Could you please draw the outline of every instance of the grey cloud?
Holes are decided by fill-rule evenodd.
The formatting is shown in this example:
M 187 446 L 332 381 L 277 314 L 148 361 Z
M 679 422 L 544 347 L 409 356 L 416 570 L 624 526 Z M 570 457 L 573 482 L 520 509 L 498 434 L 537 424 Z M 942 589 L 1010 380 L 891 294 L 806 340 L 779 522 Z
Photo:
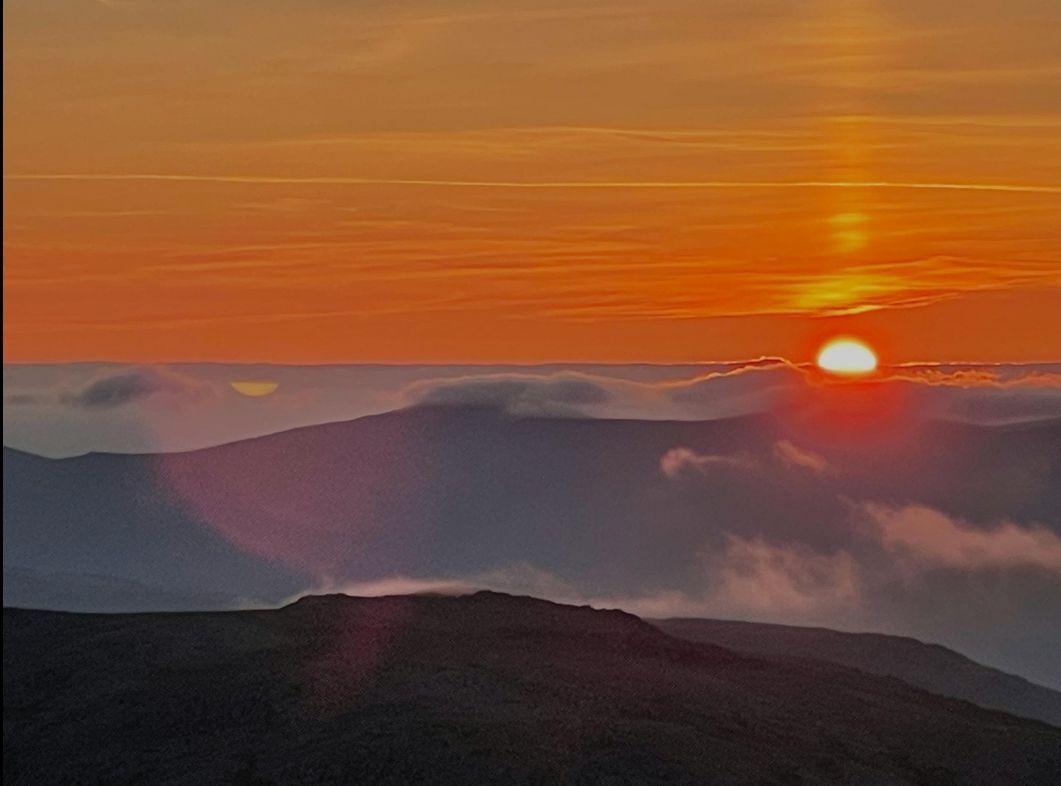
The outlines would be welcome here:
M 407 403 L 494 406 L 519 415 L 564 415 L 656 419 L 711 419 L 755 413 L 770 409 L 784 393 L 804 384 L 804 374 L 794 366 L 774 361 L 753 362 L 689 379 L 640 381 L 613 376 L 566 371 L 554 373 L 491 373 L 418 381 L 405 390 L 402 397 Z
M 604 381 L 576 374 L 559 374 L 551 376 L 510 374 L 506 375 L 487 375 L 416 383 L 405 392 L 410 403 L 425 405 L 455 405 L 496 406 L 516 415 L 573 415 L 586 414 L 585 407 L 607 403 L 612 397 Z
M 40 404 L 48 403 L 48 397 L 38 393 L 20 392 L 17 392 L 6 395 L 4 399 L 5 405 L 18 406 L 30 406 Z
M 59 394 L 60 401 L 68 405 L 90 410 L 115 408 L 159 393 L 184 394 L 199 394 L 207 388 L 205 383 L 160 367 L 144 367 L 100 377 L 91 381 L 80 389 Z
M 941 416 L 981 423 L 1002 423 L 1041 419 L 1061 416 L 1061 388 L 1026 388 L 1011 387 L 1002 389 L 986 388 L 951 389 L 947 396 L 938 388 L 920 391 L 929 407 Z

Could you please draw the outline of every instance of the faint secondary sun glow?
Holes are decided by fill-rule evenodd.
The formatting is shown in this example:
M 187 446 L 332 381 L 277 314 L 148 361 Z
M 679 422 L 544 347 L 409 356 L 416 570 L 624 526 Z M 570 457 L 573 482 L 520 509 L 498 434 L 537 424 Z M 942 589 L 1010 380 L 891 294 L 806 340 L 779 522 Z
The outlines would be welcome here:
M 844 375 L 858 375 L 867 374 L 875 370 L 877 366 L 877 357 L 871 348 L 864 343 L 855 339 L 843 338 L 833 340 L 824 345 L 817 355 L 816 361 L 819 368 L 830 373 Z
M 868 216 L 862 213 L 842 213 L 830 217 L 829 222 L 832 226 L 832 237 L 834 248 L 838 253 L 852 253 L 860 250 L 868 244 L 868 236 L 864 226 Z
M 274 392 L 278 387 L 278 383 L 266 380 L 238 380 L 229 382 L 232 389 L 243 395 L 251 397 L 260 397 L 267 396 Z

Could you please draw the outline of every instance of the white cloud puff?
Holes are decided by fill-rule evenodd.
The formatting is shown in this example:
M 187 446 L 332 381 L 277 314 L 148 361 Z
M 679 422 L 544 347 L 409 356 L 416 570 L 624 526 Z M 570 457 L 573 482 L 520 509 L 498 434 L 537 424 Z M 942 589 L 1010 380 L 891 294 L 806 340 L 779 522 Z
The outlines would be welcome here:
M 883 547 L 923 564 L 966 569 L 1033 567 L 1061 574 L 1061 537 L 1045 527 L 1034 525 L 1022 526 L 1012 522 L 1003 522 L 991 528 L 980 528 L 952 518 L 931 508 L 917 505 L 895 507 L 867 502 L 862 509 L 876 530 Z
M 804 613 L 853 604 L 859 598 L 858 566 L 852 556 L 844 551 L 821 553 L 801 544 L 778 544 L 759 537 L 747 539 L 730 535 L 725 548 L 708 561 L 713 584 L 710 594 L 710 607 L 725 610 L 727 614 Z
M 790 441 L 782 439 L 776 442 L 774 446 L 774 456 L 786 464 L 805 469 L 817 474 L 825 474 L 831 469 L 825 457 L 808 449 L 802 448 Z
M 667 451 L 660 459 L 660 471 L 667 478 L 674 479 L 689 471 L 704 473 L 719 467 L 741 469 L 752 469 L 755 465 L 754 459 L 745 454 L 701 454 L 688 447 L 676 447 Z

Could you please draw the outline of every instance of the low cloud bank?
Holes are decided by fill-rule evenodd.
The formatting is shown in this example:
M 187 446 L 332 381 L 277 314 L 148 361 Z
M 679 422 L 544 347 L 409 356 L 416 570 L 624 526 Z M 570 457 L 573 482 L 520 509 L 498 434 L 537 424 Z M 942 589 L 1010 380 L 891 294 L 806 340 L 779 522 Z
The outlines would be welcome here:
M 566 371 L 550 374 L 516 373 L 477 375 L 421 380 L 402 391 L 401 398 L 406 405 L 433 404 L 495 406 L 514 415 L 549 415 L 618 418 L 669 419 L 713 419 L 768 412 L 795 401 L 806 400 L 823 387 L 836 392 L 853 383 L 863 390 L 880 390 L 906 402 L 909 411 L 919 417 L 951 419 L 985 423 L 1004 423 L 1061 416 L 1061 374 L 1032 368 L 1021 374 L 1009 367 L 944 370 L 933 367 L 903 367 L 883 371 L 878 377 L 856 381 L 825 378 L 816 370 L 778 360 L 744 365 L 680 380 L 644 381 Z M 800 463 L 792 452 L 787 453 L 793 463 Z
M 837 399 L 879 398 L 897 404 L 905 417 L 996 424 L 1061 418 L 1061 366 L 1054 364 L 976 367 L 923 366 L 887 368 L 878 377 L 853 383 L 826 379 L 813 369 L 772 358 L 744 363 L 686 366 L 445 367 L 419 366 L 254 367 L 213 364 L 164 366 L 70 365 L 5 367 L 4 444 L 34 453 L 55 457 L 98 451 L 123 453 L 184 451 L 319 423 L 352 419 L 418 405 L 494 407 L 519 417 L 573 417 L 660 420 L 712 420 L 818 406 L 826 416 Z M 231 382 L 251 378 L 278 380 L 279 388 L 273 395 L 251 399 L 232 391 Z M 793 466 L 819 472 L 807 458 L 781 446 L 778 453 Z
M 31 392 L 19 391 L 10 393 L 4 398 L 5 407 L 57 405 L 82 410 L 110 410 L 161 394 L 173 400 L 193 400 L 213 393 L 214 387 L 212 383 L 189 374 L 177 372 L 165 366 L 143 366 L 101 373 L 75 385 L 61 384 Z
M 367 597 L 408 594 L 468 594 L 484 589 L 520 595 L 532 595 L 575 605 L 587 604 L 602 608 L 621 608 L 645 616 L 673 616 L 693 614 L 728 617 L 804 617 L 821 620 L 823 614 L 857 604 L 859 597 L 859 567 L 853 557 L 842 550 L 823 554 L 799 543 L 778 543 L 761 537 L 746 538 L 729 535 L 720 548 L 699 554 L 701 587 L 693 591 L 663 590 L 628 595 L 600 594 L 526 563 L 522 563 L 458 577 L 414 577 L 398 575 L 362 582 L 337 582 L 328 579 L 284 602 L 309 594 L 340 593 Z
M 96 409 L 117 407 L 141 399 L 159 394 L 167 394 L 175 396 L 199 396 L 210 389 L 208 383 L 163 367 L 145 367 L 96 379 L 77 391 L 61 394 L 60 398 L 64 403 L 87 409 Z
M 501 408 L 515 415 L 534 416 L 579 415 L 587 413 L 585 408 L 609 403 L 616 396 L 612 389 L 617 381 L 570 373 L 547 376 L 519 374 L 501 374 L 437 380 L 415 383 L 402 394 L 410 403 L 419 405 L 486 406 Z
M 464 575 L 445 577 L 390 576 L 363 582 L 324 581 L 298 595 L 338 592 L 358 596 L 372 596 L 429 593 L 461 595 L 484 589 L 520 595 L 532 595 L 575 605 L 587 604 L 600 608 L 620 608 L 645 617 L 699 616 L 831 625 L 859 619 L 877 588 L 895 580 L 907 585 L 940 568 L 970 571 L 1029 569 L 1061 574 L 1061 537 L 1042 527 L 1005 522 L 979 529 L 924 506 L 893 507 L 865 501 L 852 506 L 851 528 L 862 537 L 853 550 L 842 548 L 819 549 L 799 541 L 721 533 L 721 539 L 693 554 L 695 586 L 659 588 L 626 594 L 602 593 L 525 562 Z

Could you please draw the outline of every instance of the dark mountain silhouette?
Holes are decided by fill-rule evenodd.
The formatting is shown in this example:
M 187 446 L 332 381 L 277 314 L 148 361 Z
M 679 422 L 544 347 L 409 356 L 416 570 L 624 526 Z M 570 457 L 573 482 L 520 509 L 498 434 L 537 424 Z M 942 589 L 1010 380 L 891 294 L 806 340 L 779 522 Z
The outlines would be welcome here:
M 868 433 L 862 425 L 841 429 L 782 415 L 698 422 L 520 418 L 486 407 L 423 407 L 345 422 L 310 427 L 189 453 L 152 455 L 98 455 L 52 460 L 4 449 L 4 566 L 38 574 L 90 575 L 135 582 L 168 594 L 224 596 L 275 603 L 328 579 L 336 582 L 372 580 L 397 575 L 432 578 L 465 577 L 524 563 L 566 581 L 588 597 L 629 597 L 661 588 L 694 595 L 704 589 L 704 565 L 697 555 L 724 547 L 729 535 L 801 543 L 824 552 L 865 546 L 861 533 L 851 523 L 851 500 L 926 505 L 980 527 L 1004 520 L 1061 527 L 1055 512 L 1061 509 L 1061 423 L 990 428 L 946 423 L 909 423 Z M 1015 595 L 974 605 L 954 601 L 969 594 L 969 581 L 958 572 L 936 572 L 930 590 L 914 596 L 893 585 L 880 588 L 888 622 L 1023 671 L 1058 675 L 1042 639 L 1061 645 L 1060 632 L 1045 631 L 1040 620 L 1061 613 L 1061 597 L 1054 577 L 1028 572 L 1006 584 Z M 750 460 L 665 478 L 659 460 L 674 447 Z M 779 439 L 824 456 L 831 470 L 819 474 L 781 461 L 775 453 Z M 65 599 L 57 591 L 48 603 L 57 609 L 111 608 L 108 595 L 83 586 Z
M 307 574 L 354 579 L 388 574 L 434 575 L 480 569 L 513 560 L 540 563 L 625 590 L 627 580 L 646 571 L 645 548 L 663 560 L 686 553 L 704 533 L 704 518 L 834 542 L 834 517 L 846 508 L 835 497 L 918 502 L 976 523 L 1006 520 L 1052 522 L 1061 506 L 1061 422 L 1002 429 L 930 422 L 898 438 L 869 444 L 857 434 L 825 442 L 820 434 L 797 432 L 801 446 L 825 453 L 843 472 L 816 479 L 770 459 L 776 440 L 793 437 L 793 425 L 765 416 L 698 422 L 515 418 L 489 408 L 423 407 L 345 422 L 309 427 L 188 453 L 149 455 L 92 454 L 68 459 L 47 459 L 4 448 L 4 563 L 28 570 L 108 575 L 161 586 L 281 598 L 299 588 Z M 660 474 L 660 457 L 676 445 L 711 454 L 746 454 L 763 459 L 755 469 L 671 484 Z M 646 539 L 646 521 L 667 519 L 670 537 Z M 614 545 L 608 561 L 598 559 L 602 535 Z
M 913 689 L 903 682 L 817 661 L 755 656 L 671 637 L 632 615 L 489 593 L 461 597 L 309 597 L 280 610 L 181 614 L 92 615 L 4 609 L 4 783 L 251 783 L 296 784 L 505 782 L 509 783 L 1048 784 L 1061 779 L 1061 729 Z
M 808 658 L 840 664 L 872 674 L 896 677 L 910 684 L 938 694 L 966 700 L 979 705 L 1061 726 L 1061 693 L 1032 683 L 1020 677 L 984 666 L 948 648 L 910 638 L 872 633 L 847 633 L 828 629 L 710 619 L 667 619 L 650 621 L 670 635 L 692 641 L 711 643 L 733 650 L 757 655 Z

